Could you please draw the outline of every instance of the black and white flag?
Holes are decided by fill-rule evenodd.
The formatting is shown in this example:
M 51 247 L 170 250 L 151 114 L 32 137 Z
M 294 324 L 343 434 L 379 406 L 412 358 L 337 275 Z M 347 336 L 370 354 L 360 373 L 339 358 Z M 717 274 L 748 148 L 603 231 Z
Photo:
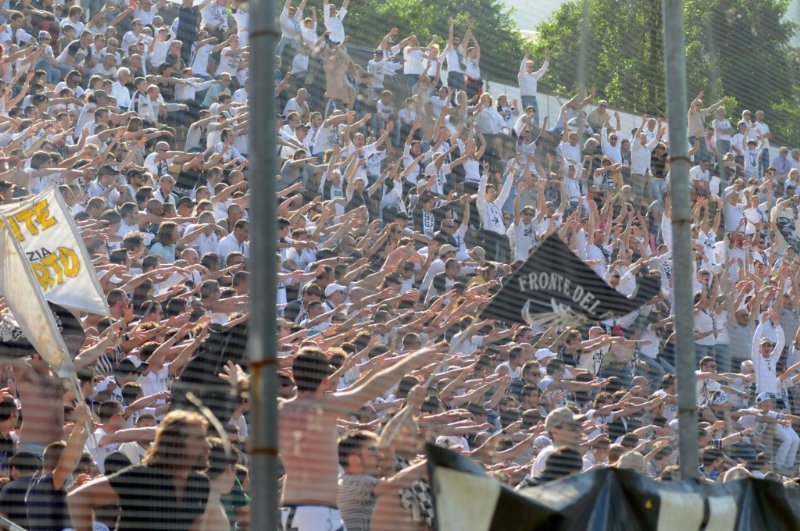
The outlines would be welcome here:
M 777 210 L 775 220 L 776 225 L 781 235 L 789 245 L 800 253 L 800 206 L 796 200 L 791 202 L 782 204 Z
M 658 482 L 630 470 L 611 468 L 601 468 L 547 482 L 539 486 L 517 490 L 487 474 L 482 467 L 465 456 L 428 443 L 426 447 L 435 508 L 436 531 L 552 531 L 594 530 L 613 531 L 672 531 L 676 530 L 743 531 L 766 529 L 773 531 L 797 531 L 800 518 L 800 494 L 797 489 L 786 488 L 780 482 L 759 480 L 754 478 L 706 484 L 691 480 Z
M 35 348 L 26 337 L 11 313 L 10 312 L 0 317 L 0 359 L 9 359 L 26 357 L 35 352 Z M 57 327 L 71 358 L 76 356 L 84 342 L 86 335 L 80 322 L 72 312 L 61 306 L 53 303 L 48 303 Z
M 609 285 L 567 247 L 557 235 L 552 234 L 508 280 L 482 313 L 482 318 L 533 324 L 576 324 L 584 322 L 606 320 L 626 315 L 638 309 L 660 291 L 660 277 L 644 275 L 637 278 L 637 289 L 631 297 L 627 297 Z

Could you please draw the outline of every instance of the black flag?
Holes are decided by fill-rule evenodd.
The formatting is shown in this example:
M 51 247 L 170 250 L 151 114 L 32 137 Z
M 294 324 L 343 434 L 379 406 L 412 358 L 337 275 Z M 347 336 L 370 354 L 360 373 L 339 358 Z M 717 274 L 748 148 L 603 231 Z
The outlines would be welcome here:
M 507 281 L 482 313 L 483 318 L 524 323 L 563 324 L 605 320 L 625 315 L 639 308 L 660 291 L 660 277 L 644 276 L 637 277 L 637 289 L 631 298 L 625 296 L 609 285 L 567 247 L 556 234 L 552 234 Z
M 0 359 L 19 358 L 31 355 L 35 350 L 24 335 L 16 322 L 11 315 L 6 315 L 0 322 Z M 71 358 L 76 356 L 84 342 L 86 335 L 80 322 L 72 312 L 61 306 L 53 303 L 48 303 L 56 324 L 61 334 Z
M 705 484 L 693 480 L 671 481 L 656 481 L 630 470 L 614 468 L 600 468 L 550 481 L 534 487 L 517 490 L 487 474 L 482 467 L 465 456 L 427 443 L 428 465 L 438 529 L 468 529 L 472 531 L 565 531 L 577 530 L 644 531 L 671 529 L 727 529 L 734 531 L 757 529 L 796 531 L 800 520 L 800 494 L 797 489 L 784 487 L 781 483 L 750 478 L 729 482 Z

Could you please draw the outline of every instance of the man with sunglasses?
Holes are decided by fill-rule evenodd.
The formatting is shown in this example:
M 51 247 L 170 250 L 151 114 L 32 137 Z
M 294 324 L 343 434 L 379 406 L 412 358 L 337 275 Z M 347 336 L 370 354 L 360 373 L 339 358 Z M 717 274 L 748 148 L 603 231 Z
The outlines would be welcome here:
M 772 310 L 763 315 L 761 323 L 757 326 L 753 337 L 752 348 L 752 360 L 754 365 L 756 389 L 756 393 L 770 393 L 776 396 L 780 396 L 780 384 L 778 380 L 776 366 L 785 345 L 785 340 L 783 328 L 780 324 L 777 311 Z

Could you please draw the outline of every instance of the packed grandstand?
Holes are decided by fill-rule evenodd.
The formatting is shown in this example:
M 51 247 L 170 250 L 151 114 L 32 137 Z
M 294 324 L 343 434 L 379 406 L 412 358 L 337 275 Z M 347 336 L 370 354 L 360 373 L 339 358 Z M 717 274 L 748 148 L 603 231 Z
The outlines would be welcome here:
M 368 51 L 348 45 L 347 6 L 303 2 L 281 9 L 275 85 L 278 97 L 277 146 L 261 146 L 280 157 L 277 191 L 278 278 L 276 292 L 280 411 L 281 518 L 284 529 L 430 529 L 436 516 L 423 443 L 434 443 L 469 457 L 506 485 L 523 489 L 599 467 L 629 468 L 658 481 L 678 480 L 674 282 L 693 284 L 700 476 L 709 483 L 754 476 L 797 487 L 800 407 L 800 272 L 797 266 L 800 151 L 775 145 L 764 111 L 732 108 L 697 94 L 688 110 L 692 207 L 693 278 L 673 278 L 669 151 L 662 117 L 643 115 L 635 130 L 623 130 L 619 115 L 590 90 L 567 97 L 556 120 L 539 119 L 538 82 L 547 76 L 550 54 L 517 56 L 519 99 L 490 91 L 482 75 L 480 38 L 470 27 L 428 43 L 392 30 Z M 24 529 L 249 529 L 249 380 L 244 343 L 248 318 L 250 254 L 250 180 L 273 178 L 248 171 L 248 2 L 209 0 L 61 3 L 21 0 L 0 11 L 3 62 L 0 107 L 0 215 L 35 234 L 50 218 L 29 201 L 56 192 L 79 234 L 109 315 L 73 311 L 59 316 L 78 328 L 73 360 L 78 387 L 19 336 L 20 323 L 0 297 L 0 357 L 4 359 L 0 408 L 0 515 Z M 543 244 L 555 238 L 621 297 L 633 301 L 642 283 L 657 279 L 661 289 L 635 307 L 601 316 L 588 288 L 530 274 L 519 288 L 566 291 L 576 308 L 553 303 L 548 320 L 524 311 L 520 319 L 503 319 L 485 311 Z M 43 272 L 35 278 L 45 288 L 62 280 Z M 215 415 L 196 413 L 201 400 Z M 34 207 L 26 219 L 17 206 Z M 27 257 L 46 262 L 46 252 Z

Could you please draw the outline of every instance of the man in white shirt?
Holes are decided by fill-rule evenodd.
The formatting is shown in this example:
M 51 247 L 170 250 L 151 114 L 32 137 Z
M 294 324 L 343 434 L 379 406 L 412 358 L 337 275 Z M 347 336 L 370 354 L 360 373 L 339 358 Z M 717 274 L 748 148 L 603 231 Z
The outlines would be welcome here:
M 699 195 L 708 196 L 710 192 L 710 161 L 707 159 L 703 159 L 700 164 L 691 168 L 689 174 L 690 183 Z
M 549 49 L 545 49 L 545 59 L 541 66 L 538 70 L 534 70 L 535 66 L 534 62 L 530 57 L 529 51 L 527 52 L 521 62 L 518 77 L 518 83 L 520 91 L 520 98 L 523 109 L 527 109 L 528 106 L 532 106 L 535 110 L 534 120 L 538 124 L 539 111 L 537 97 L 538 85 L 538 81 L 546 72 L 549 66 L 550 54 Z
M 28 44 L 33 40 L 33 36 L 27 32 L 22 28 L 24 21 L 24 16 L 22 12 L 13 11 L 10 17 L 9 26 L 4 32 L 0 33 L 0 38 L 7 50 L 12 45 L 17 45 L 21 47 Z
M 494 185 L 489 185 L 487 171 L 482 175 L 479 185 L 476 202 L 482 226 L 482 235 L 483 241 L 482 246 L 487 252 L 487 260 L 492 261 L 498 261 L 505 262 L 509 248 L 508 238 L 506 234 L 507 228 L 503 219 L 502 206 L 510 194 L 514 179 L 511 175 L 517 163 L 514 158 L 503 177 L 504 181 L 501 190 L 498 194 Z
M 388 60 L 383 57 L 383 51 L 379 49 L 375 50 L 373 58 L 368 61 L 367 67 L 367 71 L 372 77 L 372 87 L 378 91 L 382 91 L 384 87 L 384 80 L 387 75 L 393 77 L 396 71 L 400 70 L 403 66 L 402 64 Z
M 614 164 L 622 164 L 621 143 L 618 135 L 618 131 L 614 131 L 609 134 L 607 127 L 604 126 L 601 130 L 601 143 L 603 154 L 610 158 Z M 620 114 L 614 113 L 618 116 Z M 619 124 L 619 117 L 617 121 Z
M 241 253 L 248 260 L 250 256 L 249 247 L 249 222 L 243 219 L 239 219 L 236 223 L 233 230 L 230 234 L 219 241 L 219 253 L 223 261 L 226 262 L 227 258 L 230 253 L 237 252 Z
M 769 141 L 772 136 L 768 125 L 764 122 L 765 116 L 763 110 L 757 110 L 755 113 L 755 122 L 752 124 L 756 132 L 762 138 L 762 147 L 760 175 L 763 176 L 769 166 L 770 159 L 769 150 Z
M 756 391 L 771 393 L 776 395 L 780 394 L 780 387 L 776 367 L 778 361 L 785 345 L 784 331 L 778 320 L 779 314 L 773 310 L 763 314 L 763 321 L 757 326 L 753 336 L 752 348 L 751 353 L 755 374 Z
M 558 148 L 560 152 L 560 160 L 582 161 L 581 147 L 578 142 L 579 136 L 577 132 L 565 129 L 562 133 L 562 140 Z
M 335 12 L 335 5 L 331 4 L 327 0 L 323 0 L 323 22 L 326 29 L 329 33 L 329 40 L 334 44 L 342 44 L 345 40 L 345 30 L 343 25 L 343 21 L 347 13 L 347 7 L 350 0 L 344 0 L 341 7 L 338 12 Z
M 203 27 L 208 28 L 214 31 L 214 33 L 221 32 L 225 32 L 228 28 L 228 23 L 227 4 L 226 0 L 217 0 L 209 3 L 201 10 L 202 24 Z
M 712 127 L 714 130 L 714 136 L 715 144 L 719 157 L 723 156 L 731 150 L 732 135 L 736 132 L 730 121 L 725 116 L 725 107 L 718 107 L 715 112 L 715 118 L 712 122 Z M 720 178 L 727 183 L 727 175 L 728 171 L 725 165 L 720 165 Z
M 295 97 L 289 100 L 283 110 L 283 116 L 288 117 L 291 112 L 297 112 L 302 122 L 307 122 L 310 116 L 310 112 L 308 104 L 308 91 L 304 88 L 299 88 Z
M 298 47 L 302 39 L 302 9 L 298 9 L 290 5 L 291 1 L 287 0 L 279 16 L 279 20 L 281 31 L 281 38 L 275 50 L 275 55 L 282 56 L 284 48 L 288 46 L 294 49 Z
M 632 140 L 631 141 L 631 167 L 630 184 L 635 201 L 639 201 L 646 206 L 652 201 L 652 192 L 649 179 L 652 179 L 650 169 L 650 163 L 653 150 L 660 140 L 665 131 L 661 127 L 660 122 L 658 125 L 658 131 L 652 140 L 648 141 L 648 138 L 644 131 L 644 127 L 647 121 L 647 115 L 643 115 L 642 122 Z
M 110 96 L 115 99 L 117 107 L 124 111 L 128 110 L 131 104 L 131 96 L 130 91 L 127 86 L 131 79 L 130 71 L 127 67 L 122 67 L 117 70 L 116 80 L 112 84 L 111 92 Z
M 775 411 L 775 395 L 765 392 L 761 392 L 755 398 L 757 413 L 740 417 L 739 424 L 746 428 L 757 429 L 757 423 L 774 425 L 775 435 L 781 443 L 775 453 L 774 461 L 777 472 L 794 475 L 796 471 L 795 463 L 800 443 L 800 438 L 791 425 L 800 422 L 800 417 Z
M 455 19 L 450 17 L 448 40 L 445 48 L 442 54 L 444 56 L 447 66 L 447 84 L 454 95 L 457 90 L 465 90 L 466 86 L 465 81 L 465 50 L 463 44 L 460 39 L 454 37 L 454 31 Z
M 418 47 L 418 42 L 415 35 L 411 35 L 408 39 L 406 47 L 402 51 L 404 61 L 403 64 L 403 71 L 406 81 L 407 93 L 412 93 L 413 88 L 419 80 L 424 70 L 423 60 L 426 56 L 422 48 Z
M 215 220 L 213 212 L 207 211 L 200 214 L 197 225 L 191 225 L 187 227 L 186 232 L 191 232 L 200 225 L 206 225 L 201 234 L 191 242 L 191 246 L 195 249 L 200 256 L 210 253 L 219 254 L 219 240 L 215 230 Z

